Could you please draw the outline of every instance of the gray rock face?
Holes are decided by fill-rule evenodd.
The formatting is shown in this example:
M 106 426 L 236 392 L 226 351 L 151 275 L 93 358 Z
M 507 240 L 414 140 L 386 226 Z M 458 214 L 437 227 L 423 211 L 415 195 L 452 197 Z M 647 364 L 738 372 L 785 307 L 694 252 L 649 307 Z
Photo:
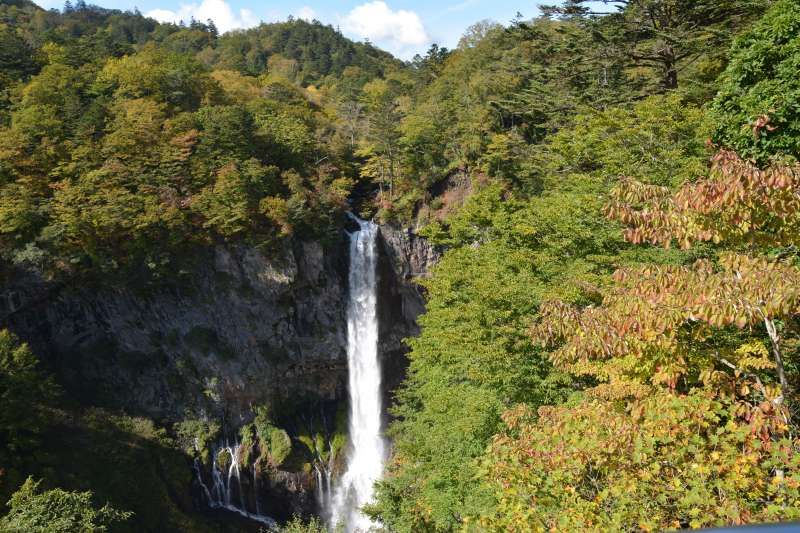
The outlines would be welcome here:
M 303 410 L 301 406 L 347 398 L 346 333 L 347 236 L 343 232 L 339 242 L 326 247 L 317 242 L 294 242 L 269 255 L 249 247 L 218 247 L 212 250 L 181 283 L 145 289 L 133 287 L 73 288 L 44 283 L 31 273 L 21 273 L 11 284 L 0 288 L 0 327 L 7 327 L 28 342 L 57 374 L 70 392 L 90 403 L 119 408 L 166 422 L 201 416 L 224 417 L 233 427 L 249 419 L 252 406 L 265 403 Z M 383 227 L 382 231 L 380 273 L 380 347 L 389 386 L 397 385 L 405 367 L 403 338 L 417 334 L 416 318 L 424 309 L 424 298 L 414 283 L 415 277 L 426 273 L 438 256 L 425 241 L 402 229 Z
M 134 288 L 56 289 L 27 276 L 5 291 L 21 300 L 20 308 L 6 318 L 9 327 L 34 347 L 58 373 L 67 387 L 80 398 L 141 413 L 160 420 L 179 420 L 190 414 L 226 415 L 232 423 L 249 412 L 251 405 L 299 397 L 329 399 L 343 396 L 346 375 L 344 305 L 347 262 L 338 249 L 324 250 L 319 243 L 305 242 L 286 247 L 270 258 L 253 248 L 215 248 L 183 283 L 144 290 Z
M 384 405 L 390 405 L 392 393 L 405 377 L 407 347 L 402 340 L 418 335 L 419 329 L 416 318 L 425 311 L 425 299 L 423 289 L 417 284 L 417 280 L 427 276 L 440 257 L 440 253 L 423 238 L 416 235 L 410 229 L 390 226 L 382 226 L 380 244 L 382 249 L 379 265 L 379 351 L 384 375 L 385 391 Z

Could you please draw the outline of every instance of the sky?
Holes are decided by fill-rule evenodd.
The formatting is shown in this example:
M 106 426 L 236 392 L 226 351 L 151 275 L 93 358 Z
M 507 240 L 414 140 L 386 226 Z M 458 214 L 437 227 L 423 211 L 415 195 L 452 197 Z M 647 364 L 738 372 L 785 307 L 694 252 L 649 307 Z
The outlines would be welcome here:
M 90 0 L 87 2 L 109 8 L 126 10 L 137 8 L 144 14 L 159 20 L 175 22 L 193 17 L 199 21 L 213 20 L 220 31 L 252 27 L 260 23 L 284 20 L 289 16 L 311 20 L 315 19 L 340 28 L 345 35 L 357 41 L 367 40 L 403 59 L 409 59 L 416 53 L 424 53 L 433 42 L 451 48 L 456 46 L 461 35 L 473 23 L 487 19 L 507 25 L 520 12 L 526 19 L 538 15 L 536 0 L 315 0 L 301 0 L 297 2 L 281 0 Z M 39 5 L 46 8 L 61 8 L 64 0 L 38 0 Z

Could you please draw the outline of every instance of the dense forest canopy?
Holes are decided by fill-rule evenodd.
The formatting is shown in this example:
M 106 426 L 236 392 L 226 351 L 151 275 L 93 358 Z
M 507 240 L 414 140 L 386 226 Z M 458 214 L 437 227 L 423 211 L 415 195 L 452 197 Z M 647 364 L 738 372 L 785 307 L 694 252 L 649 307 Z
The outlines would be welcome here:
M 264 244 L 295 231 L 325 233 L 359 178 L 354 171 L 354 142 L 340 123 L 338 109 L 356 98 L 368 81 L 402 65 L 371 45 L 352 43 L 331 27 L 299 20 L 219 36 L 213 25 L 193 21 L 188 27 L 158 24 L 135 13 L 123 13 L 81 4 L 66 7 L 62 13 L 44 11 L 28 3 L 2 4 L 3 65 L 0 108 L 3 206 L 0 225 L 7 259 L 33 263 L 55 274 L 146 267 L 154 274 L 175 262 L 179 251 L 217 239 L 239 238 Z
M 212 22 L 165 25 L 132 13 L 78 3 L 47 12 L 24 0 L 3 0 L 0 4 L 0 255 L 3 277 L 23 267 L 62 283 L 153 283 L 189 272 L 194 252 L 217 243 L 245 244 L 269 251 L 293 236 L 324 241 L 337 233 L 347 210 L 413 229 L 445 252 L 424 285 L 428 302 L 420 336 L 410 340 L 410 368 L 391 409 L 393 453 L 375 503 L 366 510 L 389 531 L 649 531 L 800 519 L 800 443 L 797 439 L 800 191 L 800 81 L 800 1 L 784 0 L 567 2 L 542 8 L 541 17 L 502 25 L 483 21 L 468 29 L 454 51 L 435 46 L 406 64 L 366 43 L 352 43 L 331 26 L 295 20 L 220 35 Z M 160 428 L 151 421 L 90 410 L 68 398 L 26 345 L 4 330 L 0 335 L 0 496 L 15 493 L 0 527 L 36 523 L 59 502 L 90 528 L 151 526 L 159 519 L 150 495 L 137 491 L 127 501 L 105 484 L 92 501 L 93 479 L 60 478 L 69 492 L 58 489 L 52 465 L 64 459 L 46 443 L 59 430 L 59 408 L 75 413 L 68 424 L 108 440 L 139 443 L 119 463 L 129 473 L 143 453 L 180 453 L 180 435 L 208 435 L 209 427 Z M 263 414 L 248 427 L 250 437 L 276 442 L 270 461 L 282 463 L 294 444 Z M 178 528 L 201 527 L 170 508 L 169 523 Z M 296 520 L 286 531 L 321 530 L 323 524 Z M 48 456 L 42 469 L 33 450 Z

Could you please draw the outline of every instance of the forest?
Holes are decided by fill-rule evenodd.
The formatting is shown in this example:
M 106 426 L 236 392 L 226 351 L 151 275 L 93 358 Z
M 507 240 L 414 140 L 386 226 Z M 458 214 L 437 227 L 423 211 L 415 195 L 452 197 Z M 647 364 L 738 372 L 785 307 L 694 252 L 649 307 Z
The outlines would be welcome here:
M 171 24 L 78 2 L 47 12 L 27 0 L 0 0 L 0 285 L 25 270 L 58 287 L 131 287 L 144 293 L 190 278 L 197 259 L 214 246 L 253 247 L 269 258 L 297 239 L 334 243 L 350 211 L 425 239 L 442 257 L 419 282 L 426 298 L 418 335 L 407 339 L 409 365 L 389 407 L 392 451 L 374 500 L 364 511 L 386 532 L 658 531 L 800 520 L 800 177 L 800 0 L 570 0 L 542 8 L 537 19 L 473 24 L 453 50 L 437 46 L 405 63 L 368 43 L 353 43 L 332 26 L 296 19 L 220 34 L 211 20 Z M 238 531 L 237 526 L 197 512 L 168 488 L 191 482 L 191 444 L 218 436 L 221 428 L 195 415 L 175 424 L 89 402 L 60 383 L 59 371 L 0 319 L 0 506 L 0 532 Z M 245 427 L 269 468 L 315 461 L 299 453 L 337 454 L 298 434 L 265 407 Z M 328 531 L 323 521 L 300 515 L 280 528 L 291 533 Z M 102 464 L 81 454 L 87 441 L 106 460 Z

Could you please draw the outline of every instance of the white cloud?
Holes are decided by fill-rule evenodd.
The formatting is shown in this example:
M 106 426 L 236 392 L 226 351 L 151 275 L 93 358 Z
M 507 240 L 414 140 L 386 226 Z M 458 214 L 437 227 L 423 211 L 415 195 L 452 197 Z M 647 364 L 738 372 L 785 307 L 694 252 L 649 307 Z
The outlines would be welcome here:
M 159 9 L 148 11 L 146 15 L 162 22 L 178 23 L 182 20 L 187 23 L 193 18 L 203 23 L 209 19 L 213 20 L 219 31 L 223 33 L 233 29 L 254 27 L 259 24 L 259 20 L 249 9 L 240 9 L 237 15 L 225 0 L 204 0 L 199 4 L 182 4 L 178 10 L 174 11 Z
M 60 9 L 63 7 L 64 1 L 60 0 L 37 0 L 35 3 L 40 7 L 46 9 Z
M 384 1 L 378 0 L 357 6 L 341 20 L 342 29 L 348 33 L 384 46 L 401 57 L 408 57 L 429 43 L 430 39 L 419 16 L 414 11 L 402 10 L 393 11 Z
M 305 20 L 310 22 L 314 20 L 317 15 L 314 9 L 309 6 L 304 6 L 296 11 L 295 16 L 296 18 Z

